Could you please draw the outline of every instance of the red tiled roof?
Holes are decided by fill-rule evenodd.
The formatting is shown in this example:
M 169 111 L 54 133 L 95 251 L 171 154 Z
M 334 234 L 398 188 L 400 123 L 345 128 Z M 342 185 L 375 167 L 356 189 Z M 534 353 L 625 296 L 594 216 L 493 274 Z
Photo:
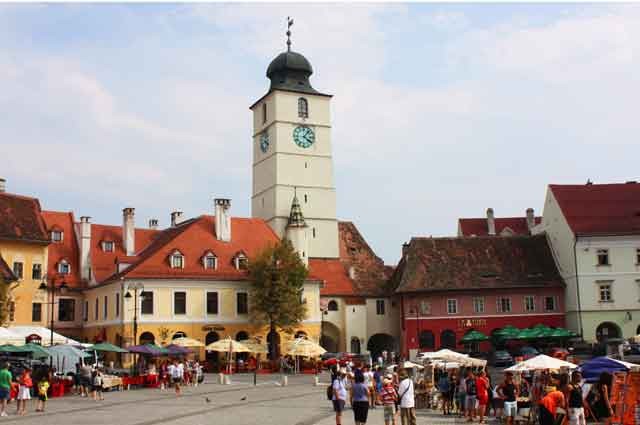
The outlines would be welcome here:
M 321 296 L 344 296 L 348 295 L 363 296 L 383 296 L 388 290 L 387 281 L 390 273 L 388 268 L 370 247 L 352 222 L 339 222 L 339 259 L 325 259 L 311 258 L 309 262 L 310 278 L 316 277 L 324 280 L 324 286 L 321 290 Z M 348 272 L 350 267 L 354 267 L 355 278 L 351 279 Z
M 96 281 L 100 282 L 116 272 L 116 261 L 120 263 L 132 263 L 136 261 L 138 257 L 127 257 L 123 248 L 122 231 L 122 226 L 95 224 L 91 224 L 91 239 L 90 258 L 92 271 Z M 150 245 L 156 235 L 161 232 L 159 230 L 136 228 L 134 234 L 134 247 L 136 252 L 140 252 Z M 114 248 L 113 252 L 106 252 L 102 250 L 102 241 L 109 241 L 114 242 Z
M 16 275 L 14 274 L 12 270 L 1 256 L 0 257 L 0 278 L 2 278 L 3 283 L 6 284 L 17 281 L 18 279 Z
M 278 237 L 273 231 L 262 219 L 236 218 L 231 218 L 231 242 L 218 241 L 215 234 L 215 217 L 206 215 L 195 218 L 184 222 L 175 227 L 159 232 L 148 246 L 138 253 L 138 260 L 127 269 L 106 279 L 107 282 L 125 275 L 128 278 L 210 279 L 239 280 L 247 279 L 247 272 L 243 270 L 237 270 L 232 260 L 238 252 L 244 252 L 250 258 L 254 257 L 269 244 L 274 244 L 278 243 Z M 204 269 L 202 262 L 202 256 L 206 250 L 214 251 L 218 259 L 216 270 Z M 181 269 L 170 268 L 168 258 L 177 248 L 184 256 L 185 267 Z
M 2 192 L 0 195 L 0 239 L 7 239 L 38 243 L 48 244 L 50 240 L 49 236 L 45 229 L 45 225 L 41 215 L 41 208 L 38 200 L 34 198 Z
M 621 184 L 553 185 L 548 186 L 558 203 L 571 229 L 575 234 L 592 235 L 640 234 L 640 183 L 623 183 Z
M 526 217 L 503 217 L 503 218 L 494 218 L 496 234 L 500 235 L 502 231 L 508 228 L 512 230 L 515 235 L 528 235 L 529 233 Z M 488 236 L 487 218 L 460 218 L 458 221 L 462 236 L 468 237 L 473 236 Z M 542 217 L 535 217 L 534 219 L 536 225 L 542 222 Z
M 531 236 L 459 238 L 413 238 L 398 266 L 392 282 L 398 293 L 497 288 L 564 286 L 564 284 L 558 272 L 545 235 Z
M 60 261 L 64 259 L 70 264 L 70 274 L 64 276 L 64 280 L 69 288 L 76 288 L 81 287 L 79 255 L 79 250 L 75 233 L 74 220 L 73 213 L 69 212 L 43 211 L 42 215 L 48 232 L 55 229 L 63 232 L 63 238 L 61 242 L 51 242 L 48 248 L 48 269 L 46 273 L 49 277 L 58 276 L 57 266 Z

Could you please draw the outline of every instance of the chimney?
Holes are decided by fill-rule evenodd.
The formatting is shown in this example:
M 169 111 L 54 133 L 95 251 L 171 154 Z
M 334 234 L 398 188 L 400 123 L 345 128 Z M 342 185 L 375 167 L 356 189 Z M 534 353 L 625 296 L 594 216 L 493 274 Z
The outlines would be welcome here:
M 134 214 L 135 208 L 123 208 L 123 248 L 127 256 L 131 256 L 135 255 L 135 227 Z
M 149 229 L 156 230 L 158 229 L 158 219 L 152 218 L 153 219 L 149 219 L 148 225 Z
M 526 211 L 526 217 L 527 227 L 530 233 L 531 233 L 532 229 L 535 225 L 534 209 L 529 207 Z
M 488 208 L 486 213 L 487 217 L 487 225 L 488 235 L 492 236 L 496 235 L 494 212 L 492 208 Z
M 2 178 L 0 178 L 0 193 L 2 193 L 6 191 L 6 179 Z
M 171 218 L 171 227 L 175 227 L 181 222 L 181 218 L 183 213 L 182 211 L 173 211 L 170 216 Z
M 231 199 L 214 199 L 215 209 L 215 231 L 217 239 L 219 240 L 228 242 L 231 241 L 231 220 L 230 213 Z
M 89 281 L 91 277 L 90 250 L 91 246 L 91 228 L 90 217 L 86 216 L 82 216 L 80 219 L 80 266 L 81 279 Z
M 407 255 L 410 244 L 406 242 L 402 244 L 402 258 L 405 258 Z

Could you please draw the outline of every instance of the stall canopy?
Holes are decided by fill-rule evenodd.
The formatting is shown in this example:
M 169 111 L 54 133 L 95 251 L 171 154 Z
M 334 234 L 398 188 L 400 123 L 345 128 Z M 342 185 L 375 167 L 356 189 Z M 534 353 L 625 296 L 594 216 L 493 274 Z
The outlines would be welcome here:
M 76 372 L 75 364 L 82 362 L 80 360 L 87 357 L 91 357 L 91 354 L 85 352 L 71 345 L 58 345 L 47 348 L 51 354 L 52 362 L 57 371 L 66 374 L 70 372 Z
M 175 345 L 183 347 L 193 347 L 195 348 L 199 347 L 203 347 L 206 345 L 201 342 L 195 339 L 186 337 L 180 337 L 172 340 L 172 344 L 170 345 Z
M 165 347 L 168 351 L 169 356 L 180 356 L 190 354 L 192 351 L 188 348 L 187 347 L 173 344 L 171 344 Z
M 12 326 L 10 327 L 0 327 L 0 344 L 4 344 L 25 345 L 27 337 L 36 336 L 41 340 L 43 346 L 48 346 L 51 342 L 51 333 L 50 329 L 44 327 L 28 326 Z M 53 344 L 72 344 L 77 345 L 80 343 L 55 332 L 53 334 Z
M 473 366 L 482 367 L 486 366 L 487 361 L 482 359 L 478 359 L 471 357 L 466 354 L 459 353 L 448 349 L 442 349 L 435 352 L 429 352 L 421 353 L 418 357 L 419 360 L 434 361 L 440 360 L 448 362 L 455 362 L 459 363 L 464 366 Z
M 128 351 L 132 353 L 147 355 L 154 357 L 157 357 L 169 354 L 169 351 L 165 348 L 158 346 L 154 344 L 144 344 L 140 345 L 128 347 Z
M 475 330 L 468 332 L 461 340 L 462 343 L 469 343 L 486 341 L 489 339 L 487 336 L 480 332 Z
M 31 356 L 35 359 L 47 358 L 51 356 L 49 350 L 39 345 L 39 344 L 30 343 L 24 345 L 19 348 L 23 349 L 26 352 L 31 353 Z
M 85 348 L 89 351 L 108 352 L 122 353 L 126 353 L 130 352 L 126 350 L 114 345 L 109 343 L 103 342 L 104 343 L 99 343 Z
M 640 367 L 640 365 L 626 362 L 603 356 L 604 357 L 596 357 L 582 364 L 579 368 L 584 379 L 588 382 L 596 382 L 602 372 L 606 372 L 627 371 L 634 367 Z
M 558 370 L 564 367 L 571 369 L 578 367 L 575 364 L 558 359 L 542 354 L 522 362 L 520 362 L 504 370 L 507 371 L 522 371 L 545 370 L 549 369 L 552 370 Z
M 296 356 L 311 357 L 319 357 L 327 351 L 318 344 L 312 341 L 305 338 L 298 338 L 287 344 L 287 349 L 286 353 L 290 355 Z

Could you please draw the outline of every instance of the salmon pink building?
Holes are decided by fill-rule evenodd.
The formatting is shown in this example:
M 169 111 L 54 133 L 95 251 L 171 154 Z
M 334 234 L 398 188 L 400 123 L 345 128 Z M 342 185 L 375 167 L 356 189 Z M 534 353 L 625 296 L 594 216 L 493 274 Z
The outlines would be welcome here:
M 468 331 L 477 330 L 488 336 L 507 325 L 512 325 L 521 328 L 542 324 L 552 327 L 564 327 L 564 284 L 555 265 L 550 249 L 544 236 L 487 237 L 459 238 L 414 238 L 404 247 L 403 256 L 392 279 L 401 309 L 401 347 L 403 355 L 411 356 L 420 351 L 429 351 L 441 348 L 462 349 L 460 341 Z M 488 341 L 475 348 L 485 352 L 490 346 Z

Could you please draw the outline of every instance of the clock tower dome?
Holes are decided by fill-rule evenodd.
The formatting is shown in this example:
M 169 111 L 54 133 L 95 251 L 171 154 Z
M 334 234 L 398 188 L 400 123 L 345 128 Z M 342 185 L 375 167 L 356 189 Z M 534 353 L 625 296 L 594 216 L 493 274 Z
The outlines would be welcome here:
M 253 113 L 253 134 L 252 216 L 264 219 L 280 237 L 286 237 L 293 204 L 304 213 L 305 226 L 300 228 L 296 237 L 306 239 L 304 245 L 308 250 L 306 257 L 339 258 L 338 227 L 336 215 L 336 195 L 333 177 L 330 107 L 331 95 L 320 93 L 312 87 L 309 79 L 313 72 L 310 62 L 302 55 L 291 50 L 289 39 L 287 51 L 280 54 L 270 63 L 266 74 L 270 81 L 269 91 L 250 107 Z

